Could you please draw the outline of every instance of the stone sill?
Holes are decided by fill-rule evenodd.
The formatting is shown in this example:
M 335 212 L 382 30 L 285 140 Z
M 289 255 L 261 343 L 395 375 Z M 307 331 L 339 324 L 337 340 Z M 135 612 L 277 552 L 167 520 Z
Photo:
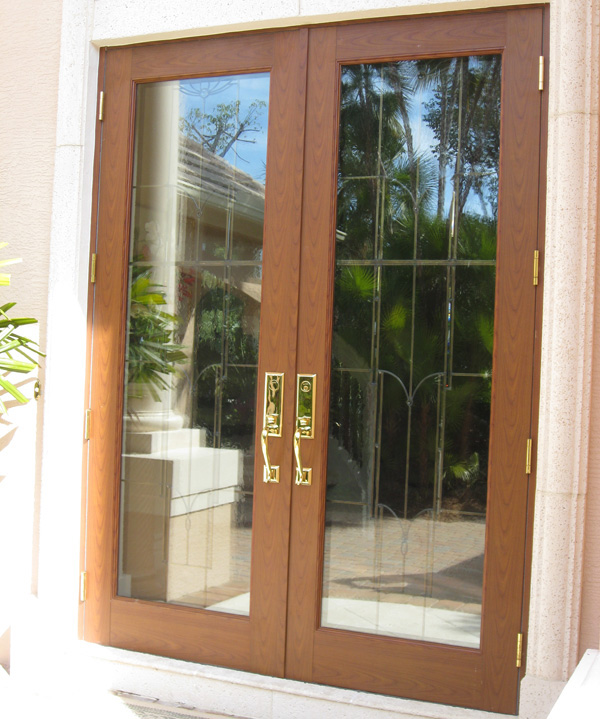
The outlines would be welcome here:
M 142 699 L 150 699 L 172 707 L 179 706 L 251 719 L 310 719 L 314 717 L 344 719 L 505 719 L 506 715 L 378 695 L 259 675 L 218 667 L 197 664 L 87 643 L 79 642 L 77 665 L 86 675 L 98 677 L 106 690 L 134 695 Z M 530 719 L 546 719 L 548 707 L 542 707 L 532 696 L 529 701 L 521 702 L 529 707 L 521 716 Z M 541 694 L 547 694 L 549 689 L 545 686 Z
M 596 719 L 599 715 L 600 695 L 600 650 L 589 649 L 585 653 L 549 715 L 547 719 Z

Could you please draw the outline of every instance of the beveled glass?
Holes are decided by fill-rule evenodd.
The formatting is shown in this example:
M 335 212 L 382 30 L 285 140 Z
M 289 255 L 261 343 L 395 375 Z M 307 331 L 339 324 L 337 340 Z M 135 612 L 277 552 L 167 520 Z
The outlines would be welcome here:
M 269 77 L 267 73 L 141 84 L 137 89 L 130 253 L 121 486 L 118 595 L 241 614 L 249 613 L 250 569 L 258 349 L 260 313 Z
M 480 646 L 493 346 L 499 155 L 501 56 L 491 55 L 346 66 L 342 68 L 335 276 L 325 543 L 321 625 L 329 627 L 474 647 Z

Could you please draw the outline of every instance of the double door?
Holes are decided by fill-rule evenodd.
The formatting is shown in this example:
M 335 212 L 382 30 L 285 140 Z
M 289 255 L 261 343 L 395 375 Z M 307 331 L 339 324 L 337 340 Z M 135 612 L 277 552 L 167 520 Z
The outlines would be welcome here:
M 531 279 L 538 234 L 541 99 L 537 83 L 544 11 L 531 9 L 287 30 L 107 50 L 102 57 L 105 116 L 99 131 L 95 288 L 91 374 L 92 428 L 87 513 L 85 639 L 113 646 L 306 681 L 504 712 L 516 711 L 519 674 L 516 655 L 523 611 L 528 485 L 526 454 L 531 431 L 536 288 Z

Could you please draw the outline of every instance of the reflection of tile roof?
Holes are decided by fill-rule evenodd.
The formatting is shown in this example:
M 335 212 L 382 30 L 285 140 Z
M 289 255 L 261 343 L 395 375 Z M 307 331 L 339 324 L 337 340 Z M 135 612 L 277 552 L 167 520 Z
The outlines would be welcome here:
M 238 208 L 250 216 L 254 214 L 262 221 L 264 210 L 265 186 L 247 173 L 239 169 L 223 158 L 207 150 L 199 143 L 180 133 L 179 140 L 179 152 L 178 185 L 181 191 L 193 200 L 220 206 L 224 206 L 233 200 Z

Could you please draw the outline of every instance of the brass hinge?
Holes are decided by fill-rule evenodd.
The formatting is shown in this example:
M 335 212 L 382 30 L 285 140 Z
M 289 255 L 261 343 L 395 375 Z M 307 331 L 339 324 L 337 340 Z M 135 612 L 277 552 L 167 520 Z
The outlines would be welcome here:
M 80 601 L 85 602 L 87 598 L 87 572 L 83 571 L 80 575 Z
M 101 91 L 99 96 L 98 109 L 98 119 L 101 123 L 102 122 L 104 118 L 104 93 L 105 92 Z
M 86 409 L 85 413 L 84 430 L 84 437 L 85 441 L 90 439 L 91 425 L 91 417 L 92 413 L 91 409 Z
M 539 66 L 538 87 L 541 92 L 544 90 L 544 57 L 542 54 L 539 58 Z
M 517 633 L 517 644 L 516 663 L 516 667 L 520 669 L 522 662 L 522 655 L 523 637 L 523 633 Z
M 90 283 L 95 283 L 96 279 L 96 266 L 97 256 L 94 252 L 91 257 L 90 279 Z
M 533 285 L 538 287 L 539 279 L 539 250 L 534 250 L 533 277 Z
M 528 437 L 527 441 L 526 456 L 526 471 L 525 469 L 526 474 L 531 474 L 532 452 L 532 439 Z

